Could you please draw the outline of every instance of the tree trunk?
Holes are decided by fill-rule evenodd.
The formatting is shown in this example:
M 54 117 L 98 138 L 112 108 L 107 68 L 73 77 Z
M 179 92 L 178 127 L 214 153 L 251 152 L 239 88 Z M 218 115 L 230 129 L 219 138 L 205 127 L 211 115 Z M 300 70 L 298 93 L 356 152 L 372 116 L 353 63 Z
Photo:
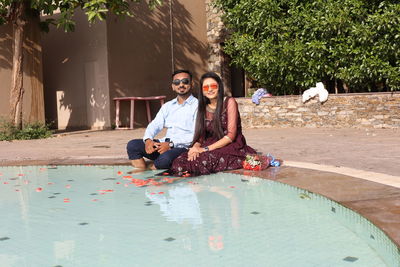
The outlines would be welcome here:
M 13 11 L 15 18 L 13 21 L 13 60 L 12 75 L 10 97 L 10 115 L 11 123 L 19 129 L 22 129 L 22 107 L 24 90 L 23 89 L 23 53 L 24 31 L 24 27 L 26 23 L 25 12 L 26 5 L 25 1 L 19 1 L 14 4 L 12 13 Z
M 338 88 L 338 80 L 336 79 L 334 79 L 334 84 L 335 94 L 338 94 L 339 89 Z

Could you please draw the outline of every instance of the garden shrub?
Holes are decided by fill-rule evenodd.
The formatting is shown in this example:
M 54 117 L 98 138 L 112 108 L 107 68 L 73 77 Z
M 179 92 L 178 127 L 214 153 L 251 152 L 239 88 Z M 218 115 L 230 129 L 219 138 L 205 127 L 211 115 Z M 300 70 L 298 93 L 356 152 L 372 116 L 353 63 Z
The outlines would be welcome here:
M 4 120 L 0 122 L 0 141 L 22 140 L 26 140 L 37 139 L 47 138 L 51 136 L 53 132 L 49 129 L 48 125 L 41 123 L 37 122 L 33 123 L 28 123 L 24 125 L 23 129 L 19 129 L 11 123 Z
M 243 68 L 250 77 L 257 81 L 258 85 L 266 88 L 275 94 L 293 94 L 312 86 L 318 81 L 322 81 L 326 84 L 332 82 L 338 84 L 343 84 L 353 92 L 388 89 L 392 91 L 400 89 L 400 1 L 353 0 L 215 0 L 215 4 L 223 10 L 225 24 L 231 33 L 224 44 L 224 52 L 232 58 L 232 63 Z

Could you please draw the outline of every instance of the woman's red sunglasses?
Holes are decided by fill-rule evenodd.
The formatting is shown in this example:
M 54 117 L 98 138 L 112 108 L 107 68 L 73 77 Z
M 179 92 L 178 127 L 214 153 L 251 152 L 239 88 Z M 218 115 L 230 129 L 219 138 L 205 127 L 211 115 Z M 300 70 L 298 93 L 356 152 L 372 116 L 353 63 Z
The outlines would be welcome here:
M 208 91 L 210 89 L 214 90 L 218 89 L 218 84 L 214 83 L 214 84 L 207 85 L 203 85 L 202 89 L 204 90 L 202 91 Z

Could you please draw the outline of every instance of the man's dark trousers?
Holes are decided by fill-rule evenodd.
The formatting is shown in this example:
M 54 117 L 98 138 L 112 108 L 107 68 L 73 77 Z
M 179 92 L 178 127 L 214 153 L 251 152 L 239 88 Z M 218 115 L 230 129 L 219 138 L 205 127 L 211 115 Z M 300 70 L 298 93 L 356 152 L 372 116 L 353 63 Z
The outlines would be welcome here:
M 179 155 L 188 150 L 185 148 L 173 148 L 161 154 L 157 152 L 154 152 L 151 154 L 146 153 L 145 148 L 145 142 L 141 139 L 135 139 L 128 142 L 127 147 L 127 152 L 130 160 L 134 160 L 139 159 L 145 157 L 149 159 L 154 161 L 154 166 L 158 169 L 169 169 L 172 164 L 173 160 L 179 156 Z

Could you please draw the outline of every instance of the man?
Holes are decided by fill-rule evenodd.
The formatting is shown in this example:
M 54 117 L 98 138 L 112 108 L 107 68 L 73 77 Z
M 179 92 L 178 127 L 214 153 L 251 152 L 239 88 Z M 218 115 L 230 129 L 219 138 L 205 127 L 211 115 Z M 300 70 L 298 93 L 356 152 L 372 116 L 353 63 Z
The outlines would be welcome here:
M 187 150 L 193 139 L 198 104 L 198 100 L 192 95 L 191 90 L 193 85 L 192 74 L 186 70 L 177 70 L 172 75 L 172 90 L 178 94 L 176 98 L 164 104 L 157 114 L 154 120 L 150 123 L 146 129 L 143 139 L 134 139 L 127 143 L 127 152 L 133 166 L 140 169 L 146 169 L 146 165 L 144 157 L 154 161 L 154 167 L 151 169 L 168 169 L 171 165 L 174 159 Z M 159 140 L 153 139 L 164 127 L 167 128 L 166 136 Z

